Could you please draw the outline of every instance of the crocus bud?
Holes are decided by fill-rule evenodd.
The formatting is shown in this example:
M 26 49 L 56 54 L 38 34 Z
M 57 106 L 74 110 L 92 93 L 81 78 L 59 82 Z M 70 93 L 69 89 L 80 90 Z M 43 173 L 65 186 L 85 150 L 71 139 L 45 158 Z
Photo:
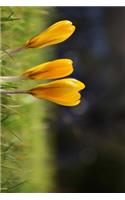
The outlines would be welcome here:
M 28 40 L 24 46 L 26 47 L 24 48 L 41 48 L 51 45 L 57 44 L 62 42 L 69 38 L 73 33 L 75 31 L 75 27 L 72 23 L 72 22 L 67 20 L 64 20 L 60 21 L 52 25 L 47 29 L 39 34 L 35 36 L 29 40 Z
M 68 59 L 58 59 L 53 61 L 52 61 L 41 64 L 30 69 L 25 71 L 22 75 L 23 77 L 36 80 L 40 80 L 51 79 L 59 78 L 67 76 L 73 72 L 72 60 Z
M 79 104 L 80 102 L 81 95 L 80 95 L 79 91 L 85 88 L 85 86 L 82 82 L 72 78 L 67 78 L 59 80 L 58 80 L 45 84 L 41 84 L 35 87 L 28 91 L 28 93 L 36 97 L 41 99 L 45 99 L 61 105 L 68 106 L 75 106 Z

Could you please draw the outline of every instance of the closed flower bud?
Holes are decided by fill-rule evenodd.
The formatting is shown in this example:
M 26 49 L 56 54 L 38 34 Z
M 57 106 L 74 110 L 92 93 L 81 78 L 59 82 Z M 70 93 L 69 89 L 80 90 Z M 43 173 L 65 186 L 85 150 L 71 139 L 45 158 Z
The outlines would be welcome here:
M 58 104 L 66 106 L 75 106 L 79 104 L 80 102 L 81 95 L 80 95 L 79 91 L 85 88 L 85 85 L 81 82 L 75 79 L 71 78 L 68 78 L 64 79 L 58 80 L 45 84 L 41 84 L 35 87 L 27 92 L 38 98 L 43 99 L 49 100 Z
M 73 71 L 72 60 L 68 59 L 58 59 L 56 60 L 44 63 L 30 69 L 25 71 L 22 75 L 22 77 L 23 77 L 36 80 L 52 79 L 64 77 L 72 73 Z
M 35 36 L 26 42 L 25 47 L 28 48 L 41 48 L 51 45 L 57 44 L 62 42 L 69 38 L 73 33 L 75 30 L 75 26 L 72 24 L 73 23 L 67 20 L 63 20 L 61 21 L 60 21 L 52 25 L 47 29 L 41 33 Z

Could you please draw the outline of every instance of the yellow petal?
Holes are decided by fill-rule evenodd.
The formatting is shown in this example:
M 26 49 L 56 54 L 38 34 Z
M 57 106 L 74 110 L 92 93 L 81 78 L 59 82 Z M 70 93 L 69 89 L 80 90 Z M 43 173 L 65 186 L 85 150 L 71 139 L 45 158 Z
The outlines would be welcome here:
M 58 98 L 60 97 L 57 98 L 53 98 L 49 97 L 47 98 L 46 96 L 45 100 L 46 99 L 53 102 L 61 105 L 70 106 L 74 106 L 79 104 L 80 102 L 80 97 L 81 97 L 80 93 L 79 93 L 75 91 L 75 92 L 69 95 L 68 93 L 68 95 L 64 97 L 65 96 Z
M 72 101 L 68 102 L 70 101 L 62 101 L 56 100 L 52 99 L 54 100 L 49 99 L 45 99 L 51 101 L 57 104 L 65 106 L 75 106 L 79 104 L 80 102 L 80 100 Z
M 30 69 L 25 71 L 25 72 L 21 75 L 27 78 L 37 80 L 52 79 L 59 78 L 67 76 L 73 72 L 72 60 L 68 59 L 59 59 L 57 60 L 56 60 L 44 63 Z
M 62 42 L 69 38 L 73 33 L 75 31 L 75 27 L 72 23 L 72 22 L 67 20 L 64 20 L 60 21 L 52 25 L 47 29 L 41 33 L 35 36 L 26 42 L 25 47 L 30 48 L 41 48 L 51 45 L 57 44 Z
M 80 81 L 76 79 L 72 78 L 64 78 L 64 79 L 53 81 L 45 84 L 41 84 L 36 87 L 36 88 L 40 88 L 41 90 L 41 86 L 43 88 L 59 88 L 63 89 L 62 88 L 67 90 L 68 88 L 68 90 L 71 89 L 75 89 L 79 91 L 85 88 L 84 82 L 83 84 L 81 81 Z
M 55 102 L 55 103 L 65 106 L 75 106 L 79 104 L 80 104 L 80 100 L 78 100 L 76 101 L 68 103 L 70 102 Z
M 45 84 L 41 84 L 35 87 L 30 90 L 29 89 L 29 93 L 38 98 L 41 98 L 46 99 L 61 105 L 70 106 L 74 106 L 79 104 L 80 102 L 81 95 L 80 95 L 79 91 L 83 89 L 85 86 L 83 83 L 75 79 L 69 78 L 65 79 L 63 79 L 55 81 Z

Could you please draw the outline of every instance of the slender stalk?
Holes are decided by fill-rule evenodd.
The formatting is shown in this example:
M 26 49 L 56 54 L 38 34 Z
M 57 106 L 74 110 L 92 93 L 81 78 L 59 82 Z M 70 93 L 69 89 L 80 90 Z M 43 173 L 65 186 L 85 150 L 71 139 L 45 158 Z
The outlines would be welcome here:
M 0 76 L 0 83 L 9 82 L 15 82 L 16 81 L 25 79 L 25 77 L 21 76 Z
M 28 90 L 24 90 L 18 89 L 8 90 L 0 89 L 0 93 L 3 94 L 7 94 L 5 95 L 10 94 L 18 94 L 25 93 L 23 94 L 28 93 Z
M 8 50 L 7 53 L 12 56 L 13 56 L 17 53 L 22 51 L 26 48 L 24 46 L 22 47 L 20 47 L 13 50 Z
M 11 49 L 5 50 L 3 54 L 1 56 L 2 58 L 8 55 L 13 56 L 17 54 L 17 53 L 22 51 L 26 49 L 25 46 L 21 46 L 23 47 L 19 47 L 15 49 Z

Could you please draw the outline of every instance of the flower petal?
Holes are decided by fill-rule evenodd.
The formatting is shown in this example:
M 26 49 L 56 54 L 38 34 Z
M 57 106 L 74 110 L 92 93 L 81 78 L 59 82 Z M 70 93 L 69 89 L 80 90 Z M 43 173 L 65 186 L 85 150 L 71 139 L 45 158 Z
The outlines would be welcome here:
M 75 31 L 75 27 L 72 23 L 72 22 L 67 20 L 64 20 L 60 21 L 52 25 L 47 29 L 41 33 L 32 38 L 26 42 L 25 47 L 28 48 L 41 48 L 51 45 L 60 43 L 64 41 L 70 37 L 73 33 Z
M 73 71 L 72 60 L 68 59 L 59 59 L 57 60 L 56 60 L 44 63 L 30 69 L 25 71 L 22 75 L 23 76 L 30 79 L 39 80 L 52 79 L 64 77 L 72 73 Z
M 45 88 L 58 88 L 63 89 L 61 88 L 70 90 L 72 89 L 75 89 L 79 91 L 85 88 L 84 82 L 83 84 L 81 81 L 80 81 L 76 79 L 72 78 L 64 78 L 64 79 L 53 81 L 45 84 L 41 84 L 36 87 L 37 88 L 42 88 L 40 87 Z
M 69 95 L 61 97 L 56 98 L 48 97 L 49 98 L 45 97 L 45 99 L 46 99 L 59 104 L 64 105 L 64 104 L 67 105 L 65 104 L 70 105 L 71 105 L 75 103 L 80 100 L 81 96 L 80 93 L 79 93 L 75 91 L 75 92 Z
M 81 90 L 85 87 L 83 83 L 75 79 L 67 78 L 68 79 L 63 79 L 55 81 L 45 84 L 41 84 L 35 87 L 30 90 L 29 89 L 29 93 L 38 98 L 41 98 L 49 100 L 58 104 L 63 105 L 71 106 L 76 105 L 80 103 L 80 100 L 81 96 L 79 92 Z

